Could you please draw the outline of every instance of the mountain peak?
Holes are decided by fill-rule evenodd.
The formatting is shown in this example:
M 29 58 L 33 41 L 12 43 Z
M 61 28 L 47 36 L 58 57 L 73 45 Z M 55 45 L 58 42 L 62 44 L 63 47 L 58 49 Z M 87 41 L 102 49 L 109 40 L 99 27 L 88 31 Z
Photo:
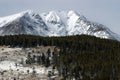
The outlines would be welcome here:
M 25 10 L 27 11 L 23 11 L 19 13 L 18 14 L 22 16 L 27 15 L 33 14 L 33 11 L 31 10 Z
M 46 21 L 51 22 L 56 22 L 54 23 L 60 22 L 60 18 L 56 12 L 55 11 L 50 11 L 47 15 L 46 17 Z
M 20 12 L 22 13 L 32 13 L 34 11 L 30 10 L 26 10 L 24 11 Z
M 80 16 L 79 15 L 76 11 L 71 10 L 69 11 L 68 12 L 68 16 L 76 15 Z
M 79 35 L 83 34 L 86 35 L 90 35 L 102 38 L 111 39 L 119 40 L 119 36 L 116 36 L 118 35 L 113 33 L 113 32 L 103 25 L 87 20 L 84 16 L 73 10 L 67 11 L 51 11 L 47 13 L 41 14 L 34 13 L 34 12 L 30 10 L 27 10 L 20 13 L 5 17 L 0 18 L 0 35 L 6 35 L 27 34 L 35 35 L 46 36 L 62 36 L 75 35 Z
M 12 21 L 17 21 L 22 18 L 25 17 L 32 17 L 38 14 L 35 13 L 31 10 L 25 10 L 27 11 L 23 11 L 19 13 L 15 14 L 9 16 L 3 17 L 0 18 L 0 27 L 1 27 L 8 24 L 14 22 Z

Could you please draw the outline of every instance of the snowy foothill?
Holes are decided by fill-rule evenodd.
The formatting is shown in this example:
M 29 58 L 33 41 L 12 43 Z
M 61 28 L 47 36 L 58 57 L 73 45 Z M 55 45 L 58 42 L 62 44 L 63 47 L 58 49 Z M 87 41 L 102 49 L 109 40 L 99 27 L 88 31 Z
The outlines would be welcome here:
M 28 69 L 30 74 L 31 73 L 33 72 L 33 67 L 25 67 L 20 64 L 17 64 L 17 68 L 15 64 L 16 64 L 16 63 L 12 61 L 3 61 L 1 62 L 0 63 L 0 70 L 11 70 L 15 71 L 20 70 L 18 71 L 24 73 L 22 74 L 27 74 Z M 48 71 L 52 70 L 49 68 L 47 68 L 40 66 L 36 67 L 38 66 L 34 66 L 35 68 L 36 73 L 41 74 L 46 74 L 47 76 Z
M 34 50 L 34 53 L 39 52 L 37 51 L 42 52 L 46 52 L 48 48 L 51 48 L 51 50 L 55 47 L 47 47 L 31 48 L 25 48 L 27 49 L 19 48 L 12 48 L 4 47 L 0 47 L 0 79 L 4 78 L 2 77 L 8 75 L 10 75 L 5 78 L 9 80 L 11 80 L 12 79 L 13 80 L 14 76 L 16 79 L 16 76 L 23 77 L 19 80 L 25 79 L 23 80 L 29 80 L 30 75 L 34 74 L 32 73 L 36 74 L 37 77 L 34 78 L 40 78 L 38 79 L 34 79 L 37 80 L 41 79 L 45 80 L 48 80 L 48 72 L 51 71 L 52 71 L 52 66 L 48 67 L 46 67 L 42 65 L 33 64 L 29 65 L 25 63 L 27 53 L 28 53 Z M 57 70 L 55 70 L 55 74 L 58 74 Z M 23 60 L 23 63 L 21 63 L 21 60 Z M 24 78 L 27 77 L 26 79 Z M 10 79 L 8 78 L 12 78 Z

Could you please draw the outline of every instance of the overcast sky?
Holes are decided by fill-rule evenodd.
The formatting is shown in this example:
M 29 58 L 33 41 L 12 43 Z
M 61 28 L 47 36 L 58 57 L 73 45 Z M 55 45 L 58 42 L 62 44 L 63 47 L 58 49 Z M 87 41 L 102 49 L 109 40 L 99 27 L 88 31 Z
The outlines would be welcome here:
M 119 34 L 120 36 L 120 0 L 0 0 L 0 17 L 9 15 L 20 12 L 26 10 L 30 9 L 36 12 L 40 12 L 38 13 L 54 10 L 74 10 L 79 12 L 89 19 L 89 20 L 97 22 L 105 25 L 109 28 L 114 32 Z

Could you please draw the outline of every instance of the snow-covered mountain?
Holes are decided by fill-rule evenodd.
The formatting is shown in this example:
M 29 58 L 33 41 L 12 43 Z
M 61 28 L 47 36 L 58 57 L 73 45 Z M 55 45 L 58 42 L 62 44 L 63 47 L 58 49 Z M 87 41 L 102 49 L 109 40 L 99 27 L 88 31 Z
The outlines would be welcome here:
M 114 33 L 109 29 L 103 25 L 98 23 L 92 22 L 88 20 L 82 15 L 76 12 L 71 10 L 72 11 L 52 11 L 40 14 L 34 13 L 33 11 L 29 10 L 20 13 L 5 17 L 0 17 L 0 35 L 8 35 L 25 34 L 37 35 L 44 36 L 60 36 L 77 35 L 82 35 L 80 34 L 90 35 L 102 38 L 111 39 L 119 40 L 120 42 L 120 36 Z

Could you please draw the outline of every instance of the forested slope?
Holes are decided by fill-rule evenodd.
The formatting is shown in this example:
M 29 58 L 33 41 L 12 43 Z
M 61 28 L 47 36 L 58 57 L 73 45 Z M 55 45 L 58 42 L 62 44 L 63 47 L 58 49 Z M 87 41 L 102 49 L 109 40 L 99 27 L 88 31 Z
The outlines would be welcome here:
M 56 46 L 60 48 L 60 51 L 58 56 L 57 60 L 54 61 L 54 65 L 57 67 L 60 74 L 64 80 L 68 79 L 69 80 L 73 79 L 74 78 L 76 80 L 112 80 L 119 80 L 120 78 L 120 42 L 112 40 L 104 39 L 97 38 L 92 36 L 87 36 L 83 35 L 79 36 L 75 36 L 57 37 L 43 37 L 27 35 L 15 35 L 13 36 L 1 36 L 0 39 L 0 44 L 1 46 L 5 45 L 9 45 L 12 47 L 36 47 L 37 45 L 52 46 Z

